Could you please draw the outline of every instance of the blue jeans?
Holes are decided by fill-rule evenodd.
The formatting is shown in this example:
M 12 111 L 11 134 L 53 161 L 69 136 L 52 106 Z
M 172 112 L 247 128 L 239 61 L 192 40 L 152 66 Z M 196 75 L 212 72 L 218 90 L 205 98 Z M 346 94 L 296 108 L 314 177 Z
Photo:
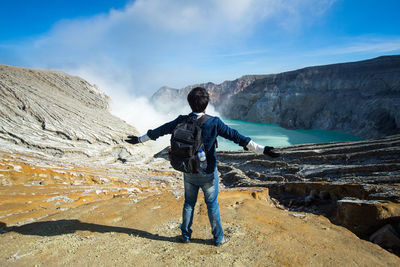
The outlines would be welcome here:
M 197 199 L 199 188 L 201 188 L 203 192 L 208 211 L 208 215 L 214 239 L 214 242 L 221 242 L 224 236 L 220 218 L 219 205 L 217 198 L 218 194 L 219 179 L 217 170 L 216 168 L 213 174 L 184 174 L 185 202 L 183 208 L 183 215 L 181 227 L 183 239 L 190 240 L 192 232 L 191 228 L 193 220 L 194 209 Z

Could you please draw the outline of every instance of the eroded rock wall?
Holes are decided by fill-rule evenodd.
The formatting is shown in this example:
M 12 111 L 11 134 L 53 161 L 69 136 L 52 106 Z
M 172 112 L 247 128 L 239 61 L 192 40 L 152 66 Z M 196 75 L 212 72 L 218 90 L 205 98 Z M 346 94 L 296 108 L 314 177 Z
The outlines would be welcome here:
M 312 67 L 278 74 L 255 76 L 244 76 L 234 81 L 227 81 L 218 85 L 211 83 L 199 84 L 211 92 L 212 103 L 222 115 L 234 119 L 278 124 L 286 128 L 299 129 L 314 129 L 314 128 L 343 131 L 367 138 L 380 137 L 400 133 L 400 69 L 400 56 L 386 56 L 364 61 Z M 179 90 L 173 90 L 163 87 L 153 97 L 154 102 L 166 95 L 171 102 L 186 98 L 187 92 L 195 86 L 189 86 Z
M 337 200 L 346 197 L 354 197 L 364 199 L 400 201 L 400 192 L 398 185 L 400 178 L 400 134 L 383 138 L 364 141 L 316 144 L 308 144 L 284 147 L 276 149 L 282 155 L 277 158 L 273 158 L 248 152 L 223 151 L 218 153 L 219 167 L 221 178 L 227 186 L 264 186 L 277 189 L 279 194 L 283 191 L 305 196 L 309 194 L 312 189 L 319 191 L 326 190 L 330 192 L 330 198 Z
M 29 154 L 33 153 L 56 158 L 69 158 L 79 160 L 95 157 L 99 158 L 99 163 L 116 161 L 141 160 L 144 156 L 143 148 L 131 146 L 123 141 L 126 136 L 132 134 L 137 134 L 137 129 L 109 113 L 108 106 L 108 97 L 95 86 L 80 78 L 58 71 L 38 70 L 0 65 L 0 146 L 3 151 L 18 152 Z

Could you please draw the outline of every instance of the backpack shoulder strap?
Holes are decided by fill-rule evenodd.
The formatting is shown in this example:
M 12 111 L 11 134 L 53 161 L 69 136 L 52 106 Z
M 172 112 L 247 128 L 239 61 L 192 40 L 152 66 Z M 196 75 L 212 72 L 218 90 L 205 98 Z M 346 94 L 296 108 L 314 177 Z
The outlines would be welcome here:
M 201 126 L 207 121 L 211 118 L 213 117 L 207 114 L 204 114 L 204 115 L 200 117 L 197 121 L 198 125 Z M 215 139 L 215 143 L 214 144 L 217 149 L 218 147 L 218 141 L 219 140 Z
M 207 114 L 204 114 L 204 115 L 200 117 L 197 121 L 200 126 L 202 125 L 211 118 L 211 116 Z

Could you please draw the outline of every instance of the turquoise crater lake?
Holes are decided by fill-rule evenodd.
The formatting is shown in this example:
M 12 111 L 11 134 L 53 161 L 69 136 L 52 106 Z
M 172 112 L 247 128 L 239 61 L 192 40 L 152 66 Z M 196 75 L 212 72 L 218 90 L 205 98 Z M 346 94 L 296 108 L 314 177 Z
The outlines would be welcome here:
M 222 119 L 227 125 L 239 131 L 242 135 L 249 136 L 252 140 L 261 145 L 273 146 L 274 147 L 313 143 L 339 142 L 346 141 L 356 141 L 363 140 L 362 138 L 346 133 L 334 131 L 316 129 L 308 130 L 289 130 L 274 124 L 262 123 L 257 123 L 238 120 Z M 221 137 L 218 137 L 218 150 L 241 150 L 243 148 L 234 143 Z

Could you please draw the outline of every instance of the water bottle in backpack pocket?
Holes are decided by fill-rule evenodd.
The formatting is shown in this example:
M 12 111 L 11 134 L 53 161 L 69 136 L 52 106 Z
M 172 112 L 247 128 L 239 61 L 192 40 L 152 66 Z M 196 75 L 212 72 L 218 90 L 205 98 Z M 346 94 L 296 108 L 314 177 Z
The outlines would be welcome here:
M 204 171 L 206 170 L 207 166 L 206 154 L 202 148 L 200 148 L 198 152 L 198 157 L 200 164 L 200 168 Z

